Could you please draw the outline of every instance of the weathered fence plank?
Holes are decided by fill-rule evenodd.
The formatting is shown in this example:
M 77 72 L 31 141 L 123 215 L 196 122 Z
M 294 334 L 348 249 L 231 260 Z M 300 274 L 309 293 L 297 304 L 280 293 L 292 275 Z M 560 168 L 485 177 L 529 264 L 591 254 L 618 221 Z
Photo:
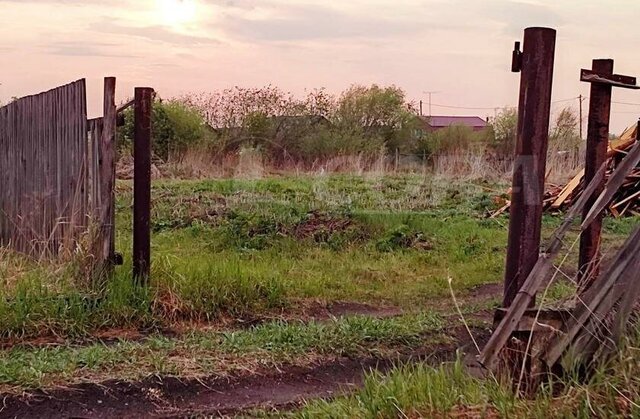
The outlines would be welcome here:
M 9 245 L 19 251 L 38 256 L 49 256 L 57 254 L 62 247 L 72 245 L 82 232 L 86 231 L 93 187 L 89 182 L 91 171 L 90 147 L 87 134 L 88 129 L 85 79 L 39 94 L 19 99 L 0 109 L 0 192 L 0 245 Z
M 115 149 L 117 114 L 115 99 L 116 77 L 105 77 L 104 84 L 103 125 L 98 147 L 99 152 L 100 194 L 100 201 L 101 205 L 99 222 L 101 227 L 100 235 L 97 241 L 99 261 L 109 267 L 115 259 L 115 181 L 116 175 L 115 170 L 116 148 Z
M 592 287 L 582 296 L 566 326 L 566 332 L 559 335 L 550 343 L 544 359 L 548 366 L 554 365 L 560 358 L 579 333 L 584 332 L 586 322 L 590 321 L 597 328 L 611 311 L 615 303 L 627 292 L 635 297 L 636 285 L 624 282 L 625 278 L 630 281 L 632 273 L 636 276 L 636 271 L 630 270 L 628 266 L 633 266 L 640 251 L 640 228 L 638 228 L 628 239 L 616 256 L 609 269 L 598 283 L 598 287 Z M 623 285 L 612 292 L 612 289 L 619 283 Z M 597 332 L 588 328 L 590 335 Z

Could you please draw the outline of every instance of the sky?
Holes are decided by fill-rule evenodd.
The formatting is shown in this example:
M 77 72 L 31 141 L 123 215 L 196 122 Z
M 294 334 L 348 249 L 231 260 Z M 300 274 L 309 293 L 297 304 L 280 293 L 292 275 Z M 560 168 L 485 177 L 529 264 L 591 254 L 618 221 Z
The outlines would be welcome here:
M 640 3 L 636 0 L 323 0 L 0 0 L 0 102 L 45 90 L 81 78 L 88 79 L 90 115 L 99 116 L 103 76 L 117 76 L 119 102 L 132 96 L 134 86 L 151 86 L 165 99 L 190 92 L 211 91 L 237 86 L 256 87 L 272 84 L 297 95 L 320 86 L 335 94 L 355 83 L 364 84 L 396 85 L 403 88 L 412 101 L 424 100 L 427 115 L 430 90 L 433 115 L 462 115 L 493 116 L 496 108 L 517 105 L 520 75 L 509 72 L 514 40 L 521 40 L 527 26 L 549 26 L 558 30 L 552 111 L 556 113 L 567 105 L 578 109 L 578 95 L 589 96 L 589 85 L 579 82 L 579 68 L 589 68 L 593 58 L 614 58 L 616 73 L 640 77 L 640 56 L 638 49 Z M 614 89 L 611 121 L 611 131 L 617 134 L 640 117 L 640 91 Z M 585 100 L 585 121 L 589 105 Z

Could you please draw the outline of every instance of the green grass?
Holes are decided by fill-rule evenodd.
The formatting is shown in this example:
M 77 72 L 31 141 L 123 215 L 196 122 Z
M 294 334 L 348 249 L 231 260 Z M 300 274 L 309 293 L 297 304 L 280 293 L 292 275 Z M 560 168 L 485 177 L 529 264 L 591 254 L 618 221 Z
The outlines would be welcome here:
M 323 177 L 287 177 L 258 180 L 157 181 L 153 185 L 152 272 L 149 288 L 134 287 L 131 277 L 131 184 L 117 184 L 117 249 L 125 255 L 125 265 L 116 269 L 113 277 L 104 282 L 85 277 L 82 253 L 67 264 L 37 263 L 3 251 L 0 258 L 0 337 L 13 343 L 44 336 L 62 339 L 63 345 L 32 347 L 18 345 L 0 352 L 0 386 L 9 392 L 117 378 L 135 380 L 152 375 L 190 377 L 250 373 L 289 364 L 306 366 L 338 357 L 392 356 L 418 347 L 452 341 L 445 333 L 447 322 L 456 322 L 449 296 L 449 278 L 466 314 L 494 308 L 500 296 L 465 300 L 463 295 L 474 286 L 502 281 L 507 234 L 508 217 L 487 218 L 496 190 L 506 189 L 503 185 L 457 183 L 418 176 L 378 177 L 336 175 Z M 421 417 L 461 415 L 515 417 L 640 415 L 634 404 L 640 397 L 638 351 L 631 342 L 615 363 L 600 370 L 588 384 L 565 378 L 571 386 L 559 396 L 543 390 L 535 401 L 522 400 L 497 383 L 465 375 L 459 363 L 434 369 L 424 365 L 402 366 L 387 375 L 370 374 L 363 389 L 350 396 L 312 403 L 291 415 L 305 417 Z M 343 300 L 402 308 L 405 314 L 395 318 L 346 317 L 325 322 L 273 322 L 243 330 L 216 330 L 202 327 L 229 323 L 215 323 L 221 319 L 258 319 L 296 311 L 296 305 L 310 301 L 327 302 Z M 123 340 L 106 345 L 89 338 L 103 329 L 149 329 L 153 334 L 141 341 Z M 605 247 L 615 250 L 637 224 L 637 218 L 605 221 Z M 562 302 L 575 291 L 571 283 L 563 279 L 552 286 L 546 298 L 552 304 Z M 544 215 L 542 237 L 548 237 L 562 217 Z M 157 332 L 165 327 L 182 327 L 186 334 L 171 339 Z M 562 268 L 570 275 L 576 264 L 574 253 Z M 565 239 L 570 245 L 576 238 L 575 230 Z M 470 325 L 482 321 L 470 316 Z M 72 344 L 79 336 L 84 344 Z
M 499 281 L 506 231 L 502 224 L 483 219 L 489 194 L 480 185 L 450 184 L 418 176 L 388 177 L 327 176 L 318 178 L 304 177 L 256 180 L 174 181 L 155 183 L 153 189 L 153 260 L 151 286 L 147 291 L 130 286 L 131 210 L 130 183 L 118 183 L 117 220 L 117 249 L 125 254 L 126 266 L 117 268 L 113 279 L 100 286 L 79 277 L 77 263 L 53 268 L 45 264 L 30 266 L 13 277 L 0 292 L 0 336 L 27 337 L 48 334 L 68 336 L 86 335 L 97 329 L 126 326 L 139 327 L 162 326 L 175 321 L 214 320 L 220 316 L 253 317 L 292 306 L 299 299 L 340 300 L 392 304 L 405 308 L 428 308 L 433 297 L 448 296 L 447 279 L 450 275 L 460 291 L 479 284 Z
M 117 250 L 124 254 L 126 262 L 106 284 L 96 284 L 82 276 L 82 262 L 59 266 L 29 263 L 17 257 L 5 258 L 0 263 L 0 337 L 31 337 L 41 335 L 84 336 L 98 329 L 117 327 L 159 327 L 182 321 L 214 321 L 222 316 L 259 317 L 275 310 L 291 309 L 301 298 L 324 301 L 341 300 L 393 305 L 410 310 L 429 309 L 437 298 L 448 297 L 448 277 L 459 294 L 477 285 L 502 281 L 508 219 L 486 219 L 487 211 L 494 206 L 492 198 L 505 185 L 465 184 L 416 175 L 382 177 L 335 175 L 320 177 L 288 177 L 252 180 L 160 181 L 153 184 L 152 277 L 148 291 L 131 286 L 131 183 L 123 182 L 117 186 Z M 605 239 L 619 243 L 631 229 L 635 220 L 607 220 Z M 544 216 L 545 236 L 559 223 L 560 217 Z
M 401 366 L 388 374 L 375 373 L 369 374 L 362 389 L 351 396 L 329 401 L 321 400 L 312 402 L 294 416 L 302 418 L 346 418 L 437 417 L 455 416 L 468 417 L 492 417 L 497 413 L 504 417 L 509 417 L 509 413 L 515 413 L 513 407 L 515 403 L 512 395 L 501 387 L 490 382 L 484 382 L 473 378 L 466 373 L 461 361 L 451 365 L 444 365 L 438 368 L 434 368 L 421 364 Z
M 111 378 L 128 379 L 139 379 L 152 375 L 175 375 L 185 377 L 201 377 L 213 374 L 245 373 L 287 363 L 292 364 L 315 363 L 321 358 L 379 356 L 430 344 L 446 341 L 446 336 L 436 334 L 446 326 L 444 319 L 435 313 L 426 312 L 385 319 L 377 319 L 357 316 L 334 319 L 330 321 L 305 323 L 280 321 L 235 331 L 194 331 L 176 339 L 157 335 L 140 342 L 122 341 L 107 345 L 101 343 L 79 346 L 70 345 L 38 348 L 16 347 L 0 352 L 0 386 L 15 391 L 27 388 L 38 388 L 89 381 L 104 381 Z
M 307 418 L 341 418 L 422 417 L 491 417 L 510 418 L 517 417 L 550 418 L 635 417 L 640 416 L 640 363 L 637 356 L 640 340 L 637 334 L 629 339 L 626 344 L 612 360 L 598 367 L 587 381 L 570 374 L 542 386 L 534 398 L 518 397 L 510 386 L 503 385 L 491 378 L 476 378 L 469 375 L 460 361 L 435 368 L 422 364 L 413 364 L 401 366 L 386 374 L 376 372 L 369 374 L 362 389 L 351 395 L 329 400 L 310 401 L 302 410 L 288 414 L 292 417 Z

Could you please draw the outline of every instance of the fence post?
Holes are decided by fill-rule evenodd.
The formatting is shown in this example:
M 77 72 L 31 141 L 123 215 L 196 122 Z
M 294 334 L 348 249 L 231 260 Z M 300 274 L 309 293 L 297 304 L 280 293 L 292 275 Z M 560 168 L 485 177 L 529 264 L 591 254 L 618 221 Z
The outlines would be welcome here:
M 99 200 L 101 204 L 100 213 L 100 235 L 98 243 L 99 261 L 103 272 L 109 272 L 113 266 L 115 255 L 115 178 L 116 130 L 116 105 L 115 101 L 116 77 L 104 77 L 103 122 L 101 137 L 99 144 L 100 173 L 99 190 L 101 195 Z
M 517 42 L 512 70 L 521 72 L 517 135 L 513 179 L 508 246 L 506 263 L 503 305 L 508 308 L 538 259 L 541 236 L 542 208 L 544 189 L 553 74 L 556 31 L 551 28 L 525 28 L 523 51 L 520 55 Z
M 599 83 L 592 83 L 590 91 L 586 155 L 585 162 L 585 184 L 589 184 L 606 159 L 608 145 L 612 87 L 611 85 Z M 578 280 L 580 285 L 587 286 L 598 274 L 600 261 L 599 254 L 603 214 L 600 214 L 580 236 L 579 269 Z M 599 73 L 613 74 L 614 63 L 613 59 L 595 59 L 592 63 L 592 70 Z M 605 184 L 604 179 L 593 196 L 587 203 L 583 211 L 583 216 L 586 217 L 595 201 L 602 191 Z
M 134 206 L 133 229 L 133 275 L 136 282 L 141 285 L 147 285 L 150 269 L 150 215 L 151 193 L 151 132 L 153 97 L 153 88 L 135 88 L 134 129 Z

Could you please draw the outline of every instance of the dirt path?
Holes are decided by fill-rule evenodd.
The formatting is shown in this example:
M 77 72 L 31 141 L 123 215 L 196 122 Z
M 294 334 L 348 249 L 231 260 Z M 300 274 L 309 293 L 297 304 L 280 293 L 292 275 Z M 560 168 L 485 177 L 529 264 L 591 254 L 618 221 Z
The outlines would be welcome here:
M 290 409 L 310 399 L 331 397 L 351 391 L 362 385 L 365 372 L 370 370 L 387 371 L 395 364 L 424 361 L 435 364 L 454 358 L 458 346 L 471 350 L 470 342 L 465 330 L 456 328 L 449 334 L 457 340 L 452 344 L 428 347 L 391 359 L 355 359 L 341 358 L 310 368 L 290 367 L 264 374 L 224 379 L 213 377 L 202 380 L 157 377 L 138 382 L 109 382 L 79 385 L 46 393 L 40 391 L 21 396 L 5 396 L 0 418 L 44 418 L 63 417 L 86 418 L 137 417 L 178 417 L 208 415 L 219 416 L 230 415 L 256 408 Z M 476 329 L 477 338 L 483 341 L 489 336 L 487 331 Z

